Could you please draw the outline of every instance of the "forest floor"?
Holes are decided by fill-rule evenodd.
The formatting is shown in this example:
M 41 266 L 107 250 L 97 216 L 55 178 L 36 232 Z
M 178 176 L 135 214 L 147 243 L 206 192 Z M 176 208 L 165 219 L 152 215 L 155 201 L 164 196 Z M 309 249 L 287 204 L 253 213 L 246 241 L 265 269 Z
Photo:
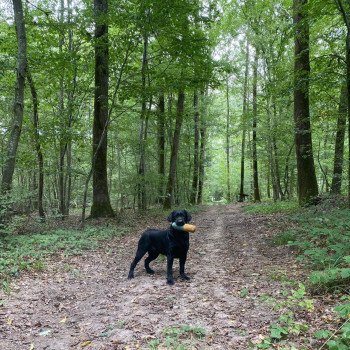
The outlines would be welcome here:
M 246 350 L 254 347 L 269 331 L 269 325 L 277 319 L 279 313 L 267 301 L 279 296 L 286 287 L 285 276 L 302 274 L 301 268 L 296 263 L 295 256 L 290 248 L 272 245 L 270 238 L 275 234 L 268 217 L 243 213 L 240 205 L 210 206 L 204 211 L 193 215 L 193 221 L 197 226 L 197 232 L 190 236 L 190 248 L 186 270 L 191 279 L 187 283 L 177 279 L 174 286 L 166 285 L 166 263 L 164 259 L 158 259 L 150 265 L 157 271 L 154 275 L 147 275 L 143 267 L 143 261 L 136 267 L 134 280 L 126 280 L 130 263 L 133 258 L 141 232 L 148 227 L 165 227 L 167 222 L 154 222 L 140 223 L 137 229 L 120 238 L 107 241 L 103 248 L 68 257 L 59 256 L 51 257 L 44 272 L 29 272 L 12 281 L 10 295 L 0 292 L 3 304 L 0 308 L 0 349 L 9 350 L 125 349 L 225 349 Z M 176 263 L 175 278 L 179 274 Z

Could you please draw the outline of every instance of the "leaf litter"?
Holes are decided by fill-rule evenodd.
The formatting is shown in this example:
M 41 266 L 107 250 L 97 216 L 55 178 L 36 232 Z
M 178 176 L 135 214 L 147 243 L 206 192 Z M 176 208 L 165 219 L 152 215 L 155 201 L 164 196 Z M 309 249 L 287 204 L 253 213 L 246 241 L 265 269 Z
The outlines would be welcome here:
M 285 286 L 280 278 L 271 278 L 272 271 L 293 271 L 300 274 L 294 255 L 290 248 L 273 246 L 268 239 L 273 234 L 266 216 L 252 216 L 241 212 L 240 205 L 213 206 L 202 212 L 193 215 L 198 232 L 190 235 L 190 248 L 186 269 L 192 281 L 184 282 L 177 278 L 175 286 L 166 285 L 166 263 L 163 258 L 153 262 L 154 276 L 147 275 L 141 261 L 135 272 L 135 279 L 128 281 L 126 276 L 135 252 L 140 233 L 148 227 L 165 227 L 168 223 L 147 221 L 147 226 L 137 225 L 133 232 L 121 238 L 106 242 L 105 249 L 84 252 L 80 255 L 66 257 L 62 255 L 51 260 L 45 271 L 38 273 L 28 273 L 13 281 L 11 294 L 0 293 L 0 299 L 5 301 L 0 310 L 0 349 L 12 350 L 25 349 L 47 349 L 54 350 L 81 349 L 175 349 L 178 344 L 186 344 L 182 349 L 224 349 L 247 350 L 268 332 L 269 325 L 278 318 L 278 313 L 265 299 L 278 297 Z M 175 276 L 178 276 L 178 265 L 174 263 Z

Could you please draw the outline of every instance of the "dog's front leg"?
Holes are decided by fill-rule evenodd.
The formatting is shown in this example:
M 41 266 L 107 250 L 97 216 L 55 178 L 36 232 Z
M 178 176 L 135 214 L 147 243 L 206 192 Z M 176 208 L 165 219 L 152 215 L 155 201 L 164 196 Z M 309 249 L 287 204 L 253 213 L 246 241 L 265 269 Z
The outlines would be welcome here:
M 174 284 L 173 271 L 173 265 L 174 257 L 170 254 L 168 254 L 167 257 L 167 282 L 169 285 L 173 285 Z
M 187 257 L 185 254 L 184 256 L 180 257 L 179 261 L 180 269 L 180 276 L 182 280 L 190 280 L 190 276 L 189 278 L 185 273 L 185 265 Z

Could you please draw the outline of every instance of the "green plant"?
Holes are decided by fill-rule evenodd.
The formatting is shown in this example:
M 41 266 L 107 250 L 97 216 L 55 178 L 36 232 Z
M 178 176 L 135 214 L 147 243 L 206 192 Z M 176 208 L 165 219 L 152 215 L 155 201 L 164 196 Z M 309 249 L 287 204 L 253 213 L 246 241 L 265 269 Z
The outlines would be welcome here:
M 0 244 L 0 282 L 2 279 L 2 289 L 7 290 L 7 281 L 9 277 L 16 277 L 23 271 L 31 269 L 41 271 L 45 269 L 45 258 L 59 252 L 64 252 L 65 255 L 79 254 L 83 250 L 97 249 L 103 241 L 112 237 L 123 235 L 123 229 L 88 227 L 84 230 L 66 230 L 60 229 L 43 234 L 21 235 L 14 236 L 10 235 L 3 238 Z M 64 269 L 71 270 L 70 266 L 64 266 Z
M 206 332 L 203 327 L 186 325 L 175 326 L 167 327 L 163 332 L 163 339 L 155 339 L 151 340 L 148 344 L 149 349 L 157 350 L 159 346 L 166 346 L 167 349 L 178 350 L 185 350 L 192 345 L 205 336 Z
M 280 201 L 276 202 L 266 202 L 251 204 L 247 205 L 243 207 L 244 211 L 254 214 L 264 214 L 287 213 L 291 213 L 295 212 L 299 210 L 299 205 L 297 201 Z
M 276 323 L 271 324 L 269 328 L 269 335 L 264 337 L 256 346 L 259 349 L 268 349 L 273 348 L 273 344 L 281 342 L 290 335 L 296 335 L 298 336 L 304 334 L 308 331 L 309 327 L 307 324 L 296 321 L 295 317 L 295 313 L 301 311 L 312 312 L 314 309 L 314 304 L 312 300 L 306 298 L 306 287 L 300 282 L 297 289 L 290 291 L 288 295 L 285 295 L 283 300 L 280 300 L 277 304 L 277 308 L 285 311 L 279 316 L 279 317 Z M 265 296 L 264 300 L 271 303 L 271 299 Z

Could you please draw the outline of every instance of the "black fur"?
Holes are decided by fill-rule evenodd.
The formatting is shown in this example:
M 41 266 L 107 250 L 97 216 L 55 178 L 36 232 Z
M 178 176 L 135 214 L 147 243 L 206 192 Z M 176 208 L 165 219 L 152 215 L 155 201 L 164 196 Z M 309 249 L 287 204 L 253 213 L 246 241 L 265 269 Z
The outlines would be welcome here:
M 167 230 L 149 229 L 144 232 L 139 240 L 138 247 L 135 258 L 131 264 L 128 276 L 129 279 L 134 278 L 134 270 L 137 264 L 148 251 L 148 256 L 145 260 L 145 268 L 148 274 L 153 274 L 154 272 L 149 266 L 150 262 L 156 259 L 160 253 L 167 257 L 167 283 L 170 285 L 174 284 L 173 271 L 173 264 L 174 258 L 178 258 L 180 266 L 180 276 L 183 280 L 187 280 L 191 279 L 185 274 L 185 264 L 189 247 L 189 233 L 175 229 L 171 226 Z M 168 215 L 168 221 L 172 223 L 175 222 L 177 226 L 182 226 L 192 220 L 191 216 L 185 209 L 180 211 L 174 211 Z

